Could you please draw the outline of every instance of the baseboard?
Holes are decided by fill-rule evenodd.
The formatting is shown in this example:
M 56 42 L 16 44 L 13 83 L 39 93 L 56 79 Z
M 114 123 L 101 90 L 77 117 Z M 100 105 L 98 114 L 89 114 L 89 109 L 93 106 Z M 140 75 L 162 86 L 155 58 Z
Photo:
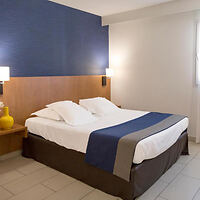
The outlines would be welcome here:
M 192 142 L 196 142 L 196 138 L 192 136 L 188 136 L 188 140 Z
M 4 155 L 0 156 L 0 161 L 6 160 L 12 158 L 16 157 L 22 154 L 22 150 L 17 150 L 19 151 L 15 151 Z

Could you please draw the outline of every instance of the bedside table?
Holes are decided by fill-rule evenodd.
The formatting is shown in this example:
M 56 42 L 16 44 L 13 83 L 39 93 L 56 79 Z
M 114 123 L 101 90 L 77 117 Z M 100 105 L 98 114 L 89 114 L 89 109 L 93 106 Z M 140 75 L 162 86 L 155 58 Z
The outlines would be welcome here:
M 13 152 L 21 149 L 22 147 L 22 143 L 23 137 L 27 137 L 27 128 L 24 126 L 18 124 L 14 124 L 13 128 L 8 130 L 4 130 L 0 129 L 0 156 L 5 154 Z

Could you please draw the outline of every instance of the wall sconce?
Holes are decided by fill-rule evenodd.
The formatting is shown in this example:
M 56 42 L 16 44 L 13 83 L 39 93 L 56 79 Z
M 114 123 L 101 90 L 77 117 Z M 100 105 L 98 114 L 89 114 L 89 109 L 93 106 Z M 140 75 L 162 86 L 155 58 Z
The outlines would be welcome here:
M 114 73 L 113 69 L 109 68 L 106 68 L 106 75 L 102 77 L 102 86 L 106 86 L 107 82 L 107 78 L 111 78 L 114 74 Z
M 0 69 L 0 95 L 3 95 L 3 87 L 4 81 L 9 81 L 10 79 L 10 68 L 9 67 L 1 66 Z

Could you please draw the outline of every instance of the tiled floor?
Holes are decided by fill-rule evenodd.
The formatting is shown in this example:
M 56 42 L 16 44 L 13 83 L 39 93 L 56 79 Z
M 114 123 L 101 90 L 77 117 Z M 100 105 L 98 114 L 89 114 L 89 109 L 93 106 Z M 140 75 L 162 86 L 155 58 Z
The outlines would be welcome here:
M 41 199 L 50 200 L 119 200 L 119 198 L 111 196 L 93 188 L 70 177 L 39 163 L 32 160 L 21 157 L 17 157 L 3 161 L 0 161 L 0 200 L 43 200 Z M 136 200 L 200 200 L 200 145 L 195 144 L 190 142 L 190 156 L 182 156 L 174 166 L 169 170 L 146 192 Z

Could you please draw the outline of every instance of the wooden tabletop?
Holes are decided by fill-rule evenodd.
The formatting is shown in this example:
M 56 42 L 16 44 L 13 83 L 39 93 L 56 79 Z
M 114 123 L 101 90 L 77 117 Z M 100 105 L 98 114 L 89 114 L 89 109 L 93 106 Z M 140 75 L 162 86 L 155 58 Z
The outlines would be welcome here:
M 14 124 L 13 128 L 8 130 L 4 130 L 0 129 L 0 136 L 3 135 L 11 134 L 17 132 L 26 131 L 27 128 L 25 126 L 17 124 Z

